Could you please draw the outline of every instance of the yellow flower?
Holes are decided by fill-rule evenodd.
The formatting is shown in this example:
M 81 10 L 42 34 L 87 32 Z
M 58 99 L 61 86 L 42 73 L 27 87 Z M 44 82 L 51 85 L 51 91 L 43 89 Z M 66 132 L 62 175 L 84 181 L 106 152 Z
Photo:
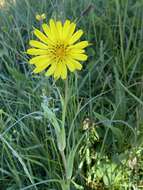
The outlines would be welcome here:
M 67 19 L 63 25 L 61 21 L 55 21 L 51 19 L 48 26 L 47 24 L 42 24 L 42 26 L 43 32 L 42 32 L 37 29 L 33 30 L 35 35 L 39 40 L 39 41 L 34 40 L 30 40 L 30 46 L 32 46 L 32 48 L 28 49 L 27 52 L 29 55 L 33 55 L 36 57 L 31 58 L 29 62 L 30 64 L 34 64 L 36 67 L 33 72 L 35 73 L 39 73 L 46 69 L 46 76 L 50 76 L 53 75 L 55 79 L 59 79 L 61 76 L 62 80 L 67 78 L 67 68 L 72 72 L 76 70 L 82 70 L 82 65 L 78 62 L 81 61 L 85 61 L 87 60 L 87 56 L 84 49 L 86 47 L 90 44 L 86 41 L 77 42 L 83 34 L 83 30 L 79 30 L 75 32 L 76 24 L 68 20 Z
M 44 13 L 40 15 L 38 14 L 36 15 L 36 19 L 39 21 L 41 21 L 45 19 L 46 19 L 46 15 Z

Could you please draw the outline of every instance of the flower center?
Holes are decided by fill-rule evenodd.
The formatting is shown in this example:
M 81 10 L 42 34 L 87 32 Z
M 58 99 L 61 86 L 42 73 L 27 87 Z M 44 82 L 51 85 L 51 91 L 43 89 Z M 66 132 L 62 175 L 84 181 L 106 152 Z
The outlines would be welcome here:
M 56 56 L 59 58 L 63 58 L 65 56 L 66 52 L 65 48 L 64 47 L 61 47 L 57 48 L 56 52 Z

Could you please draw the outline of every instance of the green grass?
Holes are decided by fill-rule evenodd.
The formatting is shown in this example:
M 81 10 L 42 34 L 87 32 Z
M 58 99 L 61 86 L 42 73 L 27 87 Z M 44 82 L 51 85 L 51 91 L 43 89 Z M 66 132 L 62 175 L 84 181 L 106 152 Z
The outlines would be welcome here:
M 93 43 L 87 50 L 89 57 L 88 61 L 83 64 L 84 69 L 74 74 L 69 74 L 69 78 L 68 103 L 65 121 L 66 139 L 66 159 L 70 155 L 79 142 L 79 145 L 74 156 L 74 163 L 72 168 L 72 161 L 69 162 L 69 170 L 73 168 L 72 175 L 71 190 L 78 189 L 116 189 L 120 190 L 129 189 L 143 189 L 143 96 L 143 10 L 143 0 L 112 0 L 108 1 L 96 0 L 83 1 L 71 0 L 43 0 L 39 1 L 33 0 L 16 0 L 14 4 L 11 0 L 6 0 L 5 6 L 0 9 L 0 146 L 1 150 L 0 159 L 0 189 L 5 190 L 60 190 L 62 182 L 65 176 L 64 168 L 61 156 L 58 149 L 56 135 L 52 123 L 54 119 L 60 123 L 63 112 L 60 95 L 64 97 L 64 82 L 60 80 L 55 83 L 52 78 L 48 78 L 43 75 L 32 75 L 32 68 L 28 63 L 28 56 L 24 53 L 28 46 L 29 39 L 33 38 L 32 31 L 34 27 L 40 27 L 39 23 L 35 20 L 35 13 L 46 13 L 47 17 L 47 21 L 52 17 L 57 17 L 63 20 L 67 18 L 77 22 L 78 28 L 82 28 L 85 33 L 83 38 Z M 55 114 L 53 118 L 49 113 Z M 84 126 L 88 129 L 83 130 Z

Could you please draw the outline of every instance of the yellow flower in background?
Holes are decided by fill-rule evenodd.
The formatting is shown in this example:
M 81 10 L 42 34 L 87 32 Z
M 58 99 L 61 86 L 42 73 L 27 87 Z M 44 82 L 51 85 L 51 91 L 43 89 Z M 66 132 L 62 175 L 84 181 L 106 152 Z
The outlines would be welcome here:
M 46 19 L 46 14 L 42 13 L 44 14 L 39 15 L 39 14 L 36 15 L 36 19 L 39 21 L 41 21 L 45 19 Z
M 30 55 L 36 56 L 29 60 L 29 64 L 34 64 L 36 67 L 33 72 L 35 73 L 39 73 L 46 69 L 46 74 L 44 75 L 49 76 L 53 75 L 55 79 L 59 79 L 61 76 L 62 80 L 67 78 L 67 68 L 72 72 L 76 70 L 81 70 L 82 66 L 79 61 L 85 61 L 87 60 L 87 56 L 84 49 L 89 45 L 88 41 L 85 41 L 77 42 L 83 34 L 83 30 L 79 30 L 75 32 L 76 24 L 68 20 L 67 19 L 63 25 L 61 21 L 54 21 L 52 18 L 49 23 L 49 25 L 45 24 L 42 24 L 42 26 L 43 32 L 42 32 L 37 29 L 33 30 L 35 35 L 39 40 L 39 41 L 35 40 L 31 40 L 30 43 L 31 48 L 26 51 Z

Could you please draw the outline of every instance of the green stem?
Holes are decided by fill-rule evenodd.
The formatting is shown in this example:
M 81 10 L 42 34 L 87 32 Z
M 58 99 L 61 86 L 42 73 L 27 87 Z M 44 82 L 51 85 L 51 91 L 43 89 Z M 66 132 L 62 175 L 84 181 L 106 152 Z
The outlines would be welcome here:
M 67 109 L 68 97 L 68 77 L 65 82 L 65 97 L 63 99 L 63 104 L 62 119 L 62 128 L 64 131 L 65 134 L 65 122 Z M 68 178 L 67 177 L 67 163 L 65 153 L 63 149 L 61 152 L 60 150 L 61 158 L 62 156 L 62 161 L 64 166 L 65 174 L 65 182 L 62 187 L 63 190 L 70 190 L 70 182 Z M 66 142 L 66 135 L 64 135 L 65 139 Z
M 62 184 L 62 190 L 70 190 L 70 181 L 67 177 L 67 171 L 66 167 L 67 169 L 67 164 L 65 155 L 64 151 L 60 151 L 63 163 L 65 171 L 65 179 Z
M 68 181 L 65 182 L 67 183 L 63 183 L 62 186 L 62 190 L 70 190 L 70 182 Z
M 65 82 L 65 95 L 63 105 L 64 103 L 63 107 L 62 118 L 62 127 L 65 127 L 65 120 L 67 107 L 68 99 L 68 77 Z
M 67 179 L 66 175 L 67 177 L 67 171 L 66 173 L 67 169 L 66 170 L 67 166 L 66 159 L 64 151 L 60 151 L 60 152 L 62 159 L 64 167 L 65 172 L 65 176 Z

